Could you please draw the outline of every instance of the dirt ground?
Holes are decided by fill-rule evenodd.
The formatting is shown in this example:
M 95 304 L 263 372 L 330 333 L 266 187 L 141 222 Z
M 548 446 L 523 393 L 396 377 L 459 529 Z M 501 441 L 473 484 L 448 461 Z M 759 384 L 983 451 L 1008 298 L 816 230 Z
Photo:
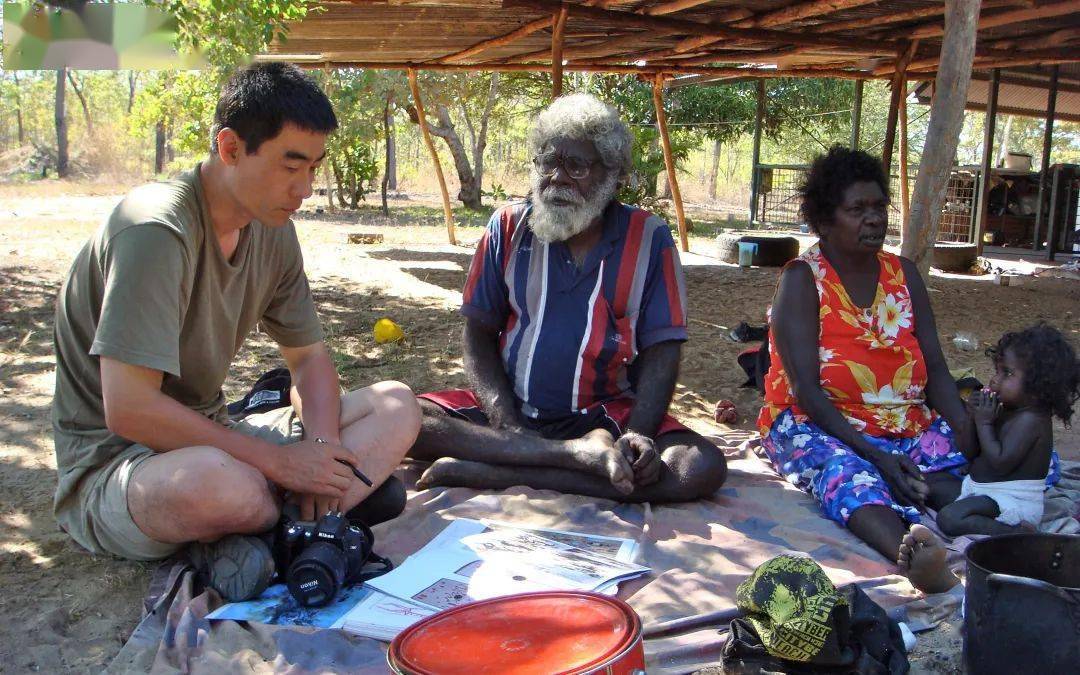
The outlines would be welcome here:
M 57 529 L 50 512 L 56 473 L 48 418 L 53 384 L 52 311 L 55 294 L 75 253 L 124 191 L 122 184 L 50 183 L 0 187 L 0 578 L 0 672 L 93 672 L 108 664 L 137 622 L 152 566 L 87 555 Z M 440 213 L 431 199 L 394 199 L 391 218 L 385 220 L 374 207 L 351 213 L 317 214 L 322 199 L 311 199 L 297 221 L 308 270 L 337 366 L 347 387 L 385 379 L 402 379 L 418 391 L 464 384 L 459 345 L 460 323 L 456 310 L 472 248 L 446 246 Z M 674 408 L 694 428 L 710 432 L 713 405 L 721 398 L 733 399 L 740 413 L 739 429 L 752 430 L 757 400 L 752 390 L 738 388 L 743 378 L 734 358 L 744 346 L 725 339 L 728 330 L 740 322 L 761 323 L 778 274 L 773 268 L 744 270 L 715 262 L 711 240 L 692 237 L 693 255 L 684 257 L 689 287 L 690 331 Z M 979 378 L 988 380 L 989 364 L 981 352 L 1004 331 L 1045 319 L 1077 338 L 1080 282 L 1062 279 L 1026 279 L 1017 287 L 999 287 L 985 279 L 934 277 L 929 282 L 940 334 L 951 367 L 972 367 Z M 227 386 L 232 397 L 238 394 L 262 372 L 279 364 L 276 352 L 264 336 L 254 335 L 240 355 Z M 955 629 L 925 636 L 915 657 L 917 672 L 958 671 L 959 644 Z M 398 321 L 409 338 L 403 345 L 376 346 L 370 328 L 382 316 Z M 468 244 L 478 240 L 486 214 L 460 214 L 459 241 Z M 384 244 L 371 246 L 346 244 L 347 233 L 359 231 L 383 233 Z M 1070 455 L 1080 455 L 1080 433 L 1059 431 L 1058 445 Z M 973 333 L 980 347 L 967 353 L 956 348 L 951 339 L 959 330 Z

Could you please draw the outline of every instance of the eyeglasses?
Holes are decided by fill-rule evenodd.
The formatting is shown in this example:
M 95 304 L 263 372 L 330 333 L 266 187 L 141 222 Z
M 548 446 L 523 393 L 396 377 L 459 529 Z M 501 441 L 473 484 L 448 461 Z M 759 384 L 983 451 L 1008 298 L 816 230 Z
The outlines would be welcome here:
M 548 153 L 534 156 L 533 164 L 539 174 L 545 178 L 551 178 L 561 166 L 571 179 L 578 180 L 584 179 L 598 162 L 597 160 L 588 161 L 572 156 L 564 156 L 560 157 L 554 153 Z

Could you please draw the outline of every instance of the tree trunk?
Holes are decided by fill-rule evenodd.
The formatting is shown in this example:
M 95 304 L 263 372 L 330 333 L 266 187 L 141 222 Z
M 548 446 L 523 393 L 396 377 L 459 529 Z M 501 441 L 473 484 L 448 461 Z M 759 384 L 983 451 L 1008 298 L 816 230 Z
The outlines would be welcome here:
M 165 126 L 163 121 L 158 121 L 155 127 L 155 137 L 154 170 L 155 174 L 162 174 L 165 166 L 166 142 Z
M 57 139 L 57 175 L 62 178 L 68 175 L 69 168 L 68 133 L 65 104 L 66 90 L 66 68 L 62 68 L 56 71 L 55 102 L 55 124 Z
M 391 190 L 397 190 L 398 186 L 397 179 L 397 160 L 396 133 L 393 114 L 388 112 L 386 116 L 386 122 L 388 129 L 386 138 L 387 148 L 387 164 L 386 173 L 388 177 L 388 188 Z
M 708 177 L 707 194 L 709 199 L 714 200 L 716 196 L 717 181 L 721 148 L 721 142 L 718 140 L 714 140 L 711 165 Z
M 348 204 L 345 199 L 345 188 L 341 166 L 337 160 L 332 160 L 331 164 L 337 189 L 334 191 L 336 194 L 341 208 L 347 208 Z
M 484 154 L 486 149 L 490 118 L 495 103 L 497 98 L 500 76 L 498 72 L 493 72 L 491 76 L 488 98 L 482 115 L 479 132 L 473 150 L 473 159 L 474 173 L 478 190 L 482 190 L 484 167 Z
M 80 102 L 84 117 L 88 136 L 94 136 L 94 132 L 92 120 L 89 111 L 87 102 L 82 90 L 74 76 L 73 71 L 67 71 L 67 77 Z
M 429 124 L 429 129 L 431 133 L 444 139 L 452 155 L 459 180 L 460 188 L 457 197 L 466 207 L 473 209 L 481 209 L 480 187 L 472 168 L 465 148 L 453 124 L 448 110 L 445 105 L 440 104 L 435 107 L 436 116 L 439 121 L 439 126 Z
M 25 142 L 25 138 L 21 105 L 21 95 L 19 87 L 20 85 L 17 72 L 13 72 L 14 83 L 15 87 L 14 91 L 15 95 L 15 107 L 17 126 L 17 134 L 19 147 L 22 147 Z
M 1009 145 L 1011 130 L 1015 116 L 1011 114 L 1007 116 L 1003 132 L 999 144 L 999 149 L 996 166 L 1003 166 L 1009 151 Z
M 658 183 L 660 175 L 665 172 L 662 167 L 658 172 L 645 178 L 647 185 L 646 194 L 653 195 L 657 195 Z M 660 142 L 660 134 L 657 127 L 655 136 L 650 140 L 647 152 L 647 156 L 651 158 L 660 154 L 659 146 Z
M 980 4 L 979 0 L 945 0 L 945 27 L 929 125 L 912 199 L 908 220 L 903 229 L 902 255 L 914 261 L 925 276 L 928 272 L 936 239 L 950 171 L 955 155 L 963 122 L 965 103 L 970 82 Z
M 389 121 L 390 115 L 390 107 L 392 99 L 392 94 L 388 94 L 385 102 L 383 118 L 383 126 L 385 142 L 385 161 L 383 175 L 381 183 L 381 197 L 383 213 L 385 217 L 389 217 L 389 213 L 387 199 L 387 190 L 390 179 L 391 159 L 391 149 L 392 139 Z
M 130 115 L 132 111 L 136 91 L 136 87 L 138 76 L 137 71 L 130 69 L 128 78 L 129 86 L 129 95 L 127 107 L 127 113 Z

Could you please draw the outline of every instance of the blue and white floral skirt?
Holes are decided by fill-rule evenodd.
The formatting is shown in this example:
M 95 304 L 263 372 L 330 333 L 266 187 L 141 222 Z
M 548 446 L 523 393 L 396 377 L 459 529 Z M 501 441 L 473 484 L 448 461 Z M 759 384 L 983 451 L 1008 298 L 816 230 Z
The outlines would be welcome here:
M 888 506 L 909 522 L 920 522 L 917 508 L 899 505 L 891 495 L 887 484 L 873 464 L 859 456 L 845 444 L 829 434 L 809 420 L 799 421 L 789 408 L 777 417 L 768 433 L 762 439 L 762 445 L 775 470 L 789 482 L 817 499 L 827 517 L 843 525 L 859 507 L 869 504 Z M 959 476 L 967 462 L 955 445 L 953 431 L 943 418 L 938 417 L 922 434 L 907 438 L 882 438 L 864 435 L 868 441 L 887 453 L 908 455 L 924 474 L 943 471 Z M 1060 479 L 1059 457 L 1053 452 L 1046 484 L 1052 485 Z

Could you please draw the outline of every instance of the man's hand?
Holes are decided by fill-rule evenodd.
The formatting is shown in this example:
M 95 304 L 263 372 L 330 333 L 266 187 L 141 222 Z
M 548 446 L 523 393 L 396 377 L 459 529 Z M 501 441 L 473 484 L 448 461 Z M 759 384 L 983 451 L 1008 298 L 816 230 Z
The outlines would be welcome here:
M 266 476 L 279 486 L 295 493 L 317 495 L 341 500 L 354 479 L 350 463 L 354 460 L 351 451 L 339 445 L 327 443 L 319 443 L 313 440 L 304 440 L 285 446 L 276 446 L 277 453 Z
M 973 419 L 976 424 L 992 424 L 1000 412 L 1001 406 L 997 393 L 987 389 L 972 392 L 967 401 L 967 406 Z
M 899 454 L 892 454 L 877 450 L 875 454 L 866 458 L 874 464 L 885 481 L 893 498 L 902 506 L 915 506 L 922 511 L 929 489 L 921 472 L 912 460 L 907 455 Z
M 515 411 L 498 412 L 494 411 L 488 414 L 489 427 L 493 429 L 500 430 L 527 435 L 539 436 L 540 434 L 523 426 Z
M 615 448 L 632 464 L 634 485 L 645 486 L 659 481 L 662 462 L 653 440 L 643 435 L 633 432 L 627 432 L 615 441 Z

